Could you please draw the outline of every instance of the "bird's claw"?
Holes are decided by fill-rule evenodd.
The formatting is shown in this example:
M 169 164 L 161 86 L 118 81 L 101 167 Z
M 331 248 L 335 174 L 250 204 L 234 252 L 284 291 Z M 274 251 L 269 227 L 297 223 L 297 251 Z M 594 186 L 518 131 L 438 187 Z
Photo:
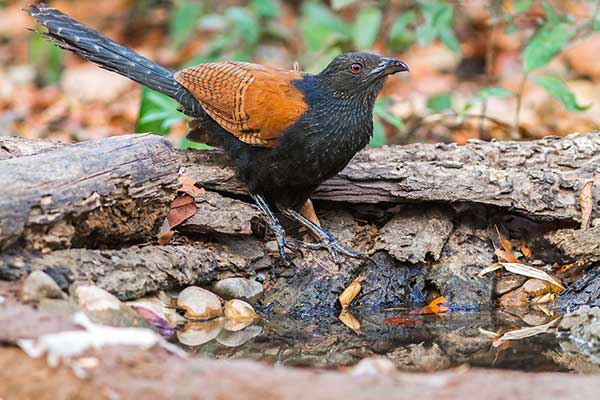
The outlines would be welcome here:
M 369 257 L 364 254 L 350 249 L 341 243 L 338 239 L 331 235 L 330 235 L 317 242 L 297 242 L 297 244 L 311 249 L 327 249 L 334 260 L 339 266 L 343 263 L 339 254 L 343 254 L 349 257 L 354 258 L 360 259 L 371 262 L 372 261 Z
M 286 254 L 286 249 L 289 249 L 293 251 L 301 254 L 301 249 L 297 245 L 290 241 L 286 239 L 286 234 L 284 229 L 279 225 L 274 225 L 269 227 L 275 236 L 281 260 L 286 266 L 290 266 L 291 262 L 287 253 Z

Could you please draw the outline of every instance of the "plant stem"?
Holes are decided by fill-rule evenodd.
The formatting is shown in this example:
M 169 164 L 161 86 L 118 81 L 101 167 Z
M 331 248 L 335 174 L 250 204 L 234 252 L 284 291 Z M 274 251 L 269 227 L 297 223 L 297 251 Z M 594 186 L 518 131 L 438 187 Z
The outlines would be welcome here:
M 520 130 L 520 114 L 521 110 L 523 93 L 526 82 L 528 77 L 528 73 L 524 73 L 517 92 L 516 95 L 516 103 L 515 118 L 512 132 L 511 133 L 511 139 L 516 140 L 521 139 Z

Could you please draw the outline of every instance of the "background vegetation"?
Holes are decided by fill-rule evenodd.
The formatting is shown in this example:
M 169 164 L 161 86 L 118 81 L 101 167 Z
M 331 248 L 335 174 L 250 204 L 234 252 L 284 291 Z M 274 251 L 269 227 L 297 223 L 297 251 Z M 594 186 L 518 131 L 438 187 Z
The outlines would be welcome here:
M 319 72 L 336 54 L 357 49 L 400 57 L 411 66 L 412 74 L 391 78 L 375 108 L 375 130 L 371 145 L 417 141 L 453 141 L 464 144 L 469 139 L 518 139 L 593 130 L 600 126 L 600 1 L 441 1 L 393 1 L 333 0 L 329 2 L 268 0 L 234 1 L 190 0 L 109 0 L 100 2 L 84 0 L 48 2 L 160 63 L 175 69 L 199 63 L 221 60 L 254 61 L 290 69 L 295 60 L 308 72 Z M 186 123 L 171 100 L 149 90 L 138 90 L 135 85 L 84 63 L 26 30 L 34 24 L 20 9 L 29 2 L 0 2 L 0 134 L 15 134 L 28 137 L 50 137 L 71 141 L 135 131 L 148 131 L 167 136 L 181 148 L 193 145 L 183 139 Z

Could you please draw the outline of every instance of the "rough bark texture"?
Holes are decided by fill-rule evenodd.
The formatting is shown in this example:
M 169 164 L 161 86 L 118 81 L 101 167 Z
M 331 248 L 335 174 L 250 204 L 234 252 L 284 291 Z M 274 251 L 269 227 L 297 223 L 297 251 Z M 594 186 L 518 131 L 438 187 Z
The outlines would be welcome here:
M 410 202 L 464 202 L 498 206 L 536 220 L 580 220 L 578 197 L 582 186 L 596 173 L 600 172 L 600 133 L 591 133 L 586 135 L 573 135 L 566 138 L 551 137 L 531 142 L 493 142 L 473 141 L 463 146 L 452 144 L 418 144 L 367 149 L 359 153 L 341 173 L 323 184 L 314 195 L 314 199 L 354 203 Z M 235 173 L 228 167 L 225 156 L 219 153 L 187 152 L 181 156 L 188 174 L 209 188 L 225 192 L 240 194 L 245 192 L 243 185 L 235 177 Z M 593 217 L 600 217 L 600 185 L 594 185 L 593 191 L 594 205 Z
M 49 274 L 64 290 L 73 282 L 92 283 L 117 295 L 123 300 L 134 299 L 159 290 L 174 287 L 209 283 L 221 274 L 230 274 L 236 272 L 247 272 L 251 266 L 253 261 L 265 255 L 258 242 L 253 240 L 241 241 L 233 240 L 224 245 L 216 244 L 201 246 L 136 246 L 119 250 L 101 250 L 79 249 L 58 250 L 46 255 L 31 253 L 22 253 L 14 255 L 5 255 L 0 258 L 0 278 L 11 279 L 23 277 L 33 270 L 41 270 Z
M 164 219 L 176 189 L 178 166 L 173 148 L 162 138 L 151 135 L 129 135 L 81 143 L 70 146 L 47 147 L 37 144 L 33 149 L 30 142 L 26 142 L 23 151 L 10 150 L 11 154 L 23 155 L 42 150 L 41 153 L 0 161 L 0 250 L 20 244 L 42 250 L 80 246 L 94 246 L 98 243 L 114 242 L 121 243 L 134 240 L 147 240 Z

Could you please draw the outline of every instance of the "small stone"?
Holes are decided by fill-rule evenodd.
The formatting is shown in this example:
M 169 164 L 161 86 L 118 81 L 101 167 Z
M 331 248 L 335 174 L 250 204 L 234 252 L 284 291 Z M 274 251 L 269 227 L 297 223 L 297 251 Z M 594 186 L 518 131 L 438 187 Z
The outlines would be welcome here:
M 182 291 L 179 295 L 177 301 L 177 307 L 185 310 L 185 317 L 189 319 L 202 320 L 206 320 L 218 317 L 222 315 L 221 301 L 214 293 L 196 286 L 190 286 Z
M 241 300 L 237 299 L 228 300 L 225 304 L 225 317 L 230 320 L 239 321 L 244 321 L 253 320 L 258 318 L 257 314 L 251 305 Z
M 526 314 L 522 317 L 523 322 L 524 322 L 530 326 L 537 326 L 542 325 L 548 322 L 549 322 L 549 316 L 544 313 L 540 311 L 531 310 Z
M 213 291 L 224 299 L 241 299 L 253 304 L 262 296 L 264 290 L 262 284 L 254 280 L 243 278 L 226 278 L 216 283 L 213 287 Z
M 49 298 L 61 299 L 65 297 L 65 295 L 54 280 L 48 275 L 42 271 L 34 271 L 24 280 L 20 293 L 20 299 L 25 303 L 39 303 L 42 299 Z
M 523 285 L 527 279 L 527 277 L 519 275 L 515 275 L 511 274 L 512 275 L 506 275 L 501 277 L 497 282 L 494 289 L 494 293 L 498 296 L 501 296 Z
M 547 293 L 551 293 L 555 291 L 554 286 L 548 282 L 539 279 L 531 278 L 524 283 L 522 287 L 525 292 L 531 297 L 541 296 Z
M 358 375 L 374 376 L 391 373 L 396 371 L 395 365 L 390 359 L 383 357 L 369 357 L 363 359 L 356 364 L 350 371 L 350 375 L 360 376 Z
M 528 305 L 529 301 L 529 297 L 527 293 L 523 289 L 523 287 L 516 288 L 517 289 L 507 293 L 502 296 L 499 301 L 500 306 L 505 307 L 523 307 Z
M 93 312 L 111 310 L 119 310 L 122 304 L 119 299 L 110 293 L 98 287 L 89 285 L 72 285 L 70 291 L 77 302 L 83 310 Z
M 181 343 L 188 346 L 197 346 L 209 342 L 219 335 L 224 323 L 224 318 L 216 318 L 209 321 L 195 322 L 188 322 L 182 330 L 177 332 L 177 337 L 180 342 Z
M 255 325 L 249 326 L 242 330 L 235 331 L 233 332 L 225 330 L 221 331 L 216 340 L 221 344 L 227 347 L 236 347 L 241 346 L 262 333 L 262 327 Z

